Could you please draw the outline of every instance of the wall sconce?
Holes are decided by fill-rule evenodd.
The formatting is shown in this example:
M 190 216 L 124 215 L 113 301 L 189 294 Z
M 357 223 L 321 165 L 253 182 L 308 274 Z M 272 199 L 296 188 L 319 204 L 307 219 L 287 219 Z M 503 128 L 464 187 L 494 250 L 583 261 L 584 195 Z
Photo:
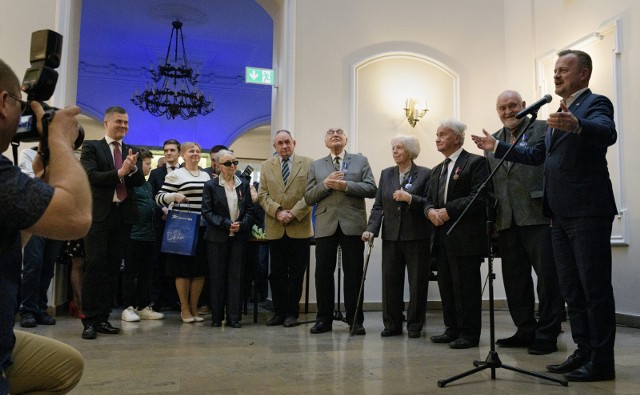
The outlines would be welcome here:
M 413 98 L 408 98 L 405 102 L 405 108 L 404 108 L 407 120 L 413 128 L 416 124 L 422 117 L 424 117 L 428 110 L 426 107 L 426 102 L 419 102 Z

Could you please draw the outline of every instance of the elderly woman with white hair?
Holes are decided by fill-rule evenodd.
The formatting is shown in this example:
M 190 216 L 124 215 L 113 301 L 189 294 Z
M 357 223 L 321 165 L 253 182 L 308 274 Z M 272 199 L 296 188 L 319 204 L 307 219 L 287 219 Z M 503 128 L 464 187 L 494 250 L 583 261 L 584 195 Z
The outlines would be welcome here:
M 382 288 L 384 329 L 381 333 L 382 337 L 402 335 L 403 323 L 405 269 L 408 273 L 410 297 L 407 313 L 407 329 L 409 338 L 420 338 L 425 321 L 429 265 L 429 241 L 431 233 L 431 224 L 422 212 L 427 192 L 430 169 L 413 163 L 420 151 L 419 141 L 415 136 L 399 135 L 390 140 L 393 159 L 396 165 L 385 169 L 381 173 L 377 192 L 366 230 L 362 235 L 362 240 L 366 241 L 378 236 L 382 227 Z

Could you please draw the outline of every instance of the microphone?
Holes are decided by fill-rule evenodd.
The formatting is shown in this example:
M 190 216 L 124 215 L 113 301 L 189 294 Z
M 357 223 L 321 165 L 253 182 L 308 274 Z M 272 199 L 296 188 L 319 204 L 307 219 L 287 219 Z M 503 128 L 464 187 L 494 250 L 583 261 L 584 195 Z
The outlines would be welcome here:
M 552 96 L 548 94 L 523 110 L 517 113 L 515 116 L 516 119 L 520 119 L 524 117 L 533 113 L 537 113 L 538 110 L 544 105 L 551 102 L 552 100 Z

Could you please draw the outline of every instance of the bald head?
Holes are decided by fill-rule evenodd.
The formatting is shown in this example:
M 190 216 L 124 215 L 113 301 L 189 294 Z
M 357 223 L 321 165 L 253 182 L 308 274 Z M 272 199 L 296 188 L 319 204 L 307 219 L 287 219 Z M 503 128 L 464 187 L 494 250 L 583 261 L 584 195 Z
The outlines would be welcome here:
M 509 130 L 514 129 L 523 121 L 516 118 L 515 115 L 526 107 L 526 103 L 522 99 L 521 95 L 516 91 L 510 90 L 506 90 L 499 95 L 496 102 L 496 111 L 503 125 Z

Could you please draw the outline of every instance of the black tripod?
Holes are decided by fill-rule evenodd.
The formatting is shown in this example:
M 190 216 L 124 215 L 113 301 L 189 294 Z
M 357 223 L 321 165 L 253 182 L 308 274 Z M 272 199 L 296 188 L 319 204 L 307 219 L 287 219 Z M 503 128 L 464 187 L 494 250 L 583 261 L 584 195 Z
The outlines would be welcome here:
M 523 374 L 555 382 L 564 386 L 568 386 L 568 381 L 529 371 L 503 364 L 499 357 L 498 353 L 495 349 L 495 328 L 494 305 L 494 294 L 493 281 L 495 277 L 493 270 L 493 262 L 494 254 L 491 240 L 492 222 L 488 221 L 487 231 L 489 253 L 488 262 L 489 303 L 490 325 L 490 350 L 487 357 L 484 361 L 476 360 L 473 363 L 475 368 L 443 380 L 436 382 L 441 389 L 449 383 L 486 369 L 491 369 L 491 378 L 496 379 L 495 369 L 502 368 Z M 473 204 L 478 196 L 483 192 L 486 186 L 493 178 L 496 172 L 502 165 L 509 153 L 520 141 L 524 133 L 521 133 L 488 177 L 480 187 L 456 222 L 452 226 L 446 234 L 450 234 L 465 215 L 468 210 Z M 526 130 L 531 123 L 537 118 L 537 112 L 534 112 L 529 122 L 522 130 Z

